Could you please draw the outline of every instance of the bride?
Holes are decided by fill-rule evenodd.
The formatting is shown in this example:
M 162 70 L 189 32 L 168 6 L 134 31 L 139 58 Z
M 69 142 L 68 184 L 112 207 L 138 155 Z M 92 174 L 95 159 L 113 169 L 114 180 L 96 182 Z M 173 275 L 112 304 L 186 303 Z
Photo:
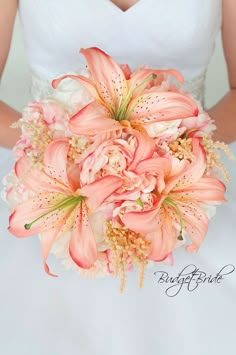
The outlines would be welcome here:
M 97 279 L 93 281 L 83 278 L 75 272 L 61 270 L 57 279 L 49 278 L 42 270 L 39 242 L 36 237 L 20 241 L 6 232 L 8 214 L 7 207 L 1 204 L 0 273 L 1 290 L 0 297 L 0 348 L 3 355 L 70 355 L 157 355 L 188 355 L 210 355 L 233 354 L 236 350 L 234 330 L 236 315 L 235 301 L 236 297 L 236 258 L 235 221 L 236 193 L 233 184 L 228 189 L 228 203 L 220 207 L 211 222 L 207 238 L 197 254 L 189 254 L 180 248 L 174 255 L 175 262 L 174 266 L 163 265 L 147 270 L 143 289 L 137 289 L 137 274 L 129 273 L 125 294 L 119 295 L 117 279 Z M 15 15 L 18 7 L 22 23 L 26 48 L 32 72 L 32 85 L 35 98 L 49 95 L 51 80 L 65 73 L 78 71 L 83 68 L 84 63 L 78 53 L 80 47 L 98 46 L 121 63 L 130 63 L 133 69 L 144 63 L 149 66 L 174 68 L 182 72 L 186 80 L 185 87 L 199 100 L 204 100 L 205 73 L 212 54 L 217 33 L 221 29 L 228 70 L 230 90 L 209 112 L 216 121 L 218 129 L 214 138 L 233 144 L 236 139 L 236 45 L 234 39 L 236 28 L 236 0 L 99 0 L 59 0 L 0 0 L 0 73 L 3 72 L 9 48 Z M 16 141 L 20 132 L 10 130 L 9 125 L 21 115 L 5 103 L 0 102 L 0 145 L 11 148 Z M 175 278 L 184 270 L 193 271 L 195 267 L 209 279 L 205 283 L 176 286 L 175 296 L 170 298 L 170 284 L 162 282 L 158 270 Z M 225 162 L 234 182 L 235 164 Z M 0 169 L 2 177 L 6 171 L 3 152 L 1 154 Z M 216 275 L 222 270 L 225 275 L 219 280 Z M 52 259 L 49 264 L 55 263 L 58 271 L 58 262 Z

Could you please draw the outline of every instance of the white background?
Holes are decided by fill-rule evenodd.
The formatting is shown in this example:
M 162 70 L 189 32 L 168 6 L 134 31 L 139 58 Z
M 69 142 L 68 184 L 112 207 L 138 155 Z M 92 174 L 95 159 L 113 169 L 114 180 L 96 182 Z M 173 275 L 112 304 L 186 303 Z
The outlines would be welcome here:
M 20 24 L 17 18 L 11 49 L 6 67 L 3 76 L 1 86 L 1 98 L 16 108 L 20 110 L 25 106 L 30 99 L 29 90 L 29 82 L 30 75 L 27 66 L 27 60 L 25 56 Z M 206 88 L 206 106 L 207 108 L 213 105 L 218 99 L 224 95 L 228 88 L 226 68 L 222 48 L 220 34 L 217 39 L 215 51 L 208 70 Z

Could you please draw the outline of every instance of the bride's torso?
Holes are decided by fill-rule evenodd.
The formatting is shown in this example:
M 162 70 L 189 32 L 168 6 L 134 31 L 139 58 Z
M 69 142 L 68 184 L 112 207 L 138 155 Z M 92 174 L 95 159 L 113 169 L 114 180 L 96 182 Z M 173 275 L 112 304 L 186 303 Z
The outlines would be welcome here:
M 143 64 L 153 67 L 175 68 L 181 71 L 187 82 L 186 86 L 198 96 L 202 93 L 206 69 L 214 49 L 215 39 L 221 25 L 221 0 L 140 0 L 136 3 L 131 1 L 129 9 L 124 11 L 109 0 L 59 0 L 33 0 L 19 0 L 19 8 L 28 59 L 36 81 L 49 81 L 63 73 L 74 72 L 84 67 L 83 57 L 78 53 L 81 47 L 97 46 L 110 54 L 120 63 L 128 63 L 134 69 Z M 43 83 L 33 83 L 39 86 Z

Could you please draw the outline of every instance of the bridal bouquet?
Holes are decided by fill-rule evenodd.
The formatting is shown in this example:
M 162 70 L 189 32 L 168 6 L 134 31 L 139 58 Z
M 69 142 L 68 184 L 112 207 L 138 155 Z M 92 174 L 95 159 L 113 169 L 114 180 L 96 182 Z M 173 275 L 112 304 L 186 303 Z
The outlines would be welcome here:
M 144 67 L 132 72 L 127 65 L 119 65 L 109 56 L 98 48 L 81 49 L 89 69 L 82 75 L 67 75 L 53 81 L 54 94 L 49 98 L 30 103 L 24 110 L 22 117 L 16 125 L 21 128 L 22 134 L 14 149 L 16 160 L 14 168 L 5 178 L 5 197 L 10 207 L 9 232 L 20 238 L 39 234 L 41 243 L 44 268 L 49 275 L 56 276 L 49 270 L 47 259 L 50 252 L 62 259 L 65 267 L 77 269 L 84 276 L 114 275 L 120 277 L 120 290 L 124 290 L 126 273 L 137 266 L 139 270 L 139 287 L 142 286 L 145 268 L 148 264 L 159 262 L 173 263 L 173 251 L 184 244 L 187 251 L 197 252 L 207 232 L 209 218 L 214 205 L 224 202 L 225 185 L 220 180 L 219 170 L 228 176 L 219 159 L 219 148 L 229 152 L 225 143 L 215 142 L 211 138 L 214 127 L 212 120 L 197 101 L 182 89 L 182 75 L 174 70 L 158 70 Z M 69 91 L 62 88 L 75 83 Z

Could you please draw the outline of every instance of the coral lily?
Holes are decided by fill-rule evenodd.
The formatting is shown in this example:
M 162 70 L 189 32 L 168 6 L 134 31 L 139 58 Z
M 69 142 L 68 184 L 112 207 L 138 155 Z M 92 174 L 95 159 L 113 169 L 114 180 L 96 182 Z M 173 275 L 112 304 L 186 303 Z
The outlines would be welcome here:
M 141 126 L 155 122 L 179 119 L 198 115 L 198 109 L 195 103 L 188 97 L 182 94 L 175 92 L 161 92 L 155 84 L 157 78 L 165 73 L 175 76 L 177 80 L 182 81 L 182 77 L 176 70 L 170 70 L 140 69 L 133 73 L 129 79 L 126 79 L 127 75 L 117 63 L 108 55 L 98 48 L 92 47 L 80 51 L 85 57 L 92 79 L 79 75 L 67 75 L 53 81 L 52 85 L 55 89 L 63 79 L 68 78 L 74 79 L 80 82 L 89 92 L 93 100 L 72 117 L 70 121 L 70 128 L 74 133 L 84 135 L 94 135 L 100 133 L 121 129 L 128 126 L 137 129 Z
M 172 252 L 176 245 L 177 239 L 183 240 L 182 233 L 186 232 L 192 243 L 186 247 L 186 251 L 196 252 L 199 248 L 206 234 L 208 227 L 208 219 L 203 208 L 204 204 L 220 203 L 225 201 L 224 197 L 225 185 L 215 178 L 204 176 L 206 165 L 206 161 L 204 152 L 197 138 L 194 138 L 192 143 L 195 159 L 192 163 L 186 160 L 179 161 L 176 157 L 172 163 L 166 158 L 164 174 L 161 175 L 163 162 L 158 160 L 161 158 L 149 159 L 140 163 L 135 169 L 141 174 L 147 171 L 156 173 L 159 179 L 153 192 L 155 202 L 149 210 L 145 210 L 138 212 L 132 212 L 124 213 L 121 217 L 122 221 L 126 227 L 133 230 L 138 233 L 143 233 L 147 239 L 152 240 L 152 249 L 148 257 L 149 260 L 159 261 L 164 259 Z
M 25 186 L 31 191 L 32 195 L 28 200 L 18 205 L 11 215 L 9 221 L 9 231 L 14 235 L 21 238 L 31 236 L 40 232 L 41 238 L 42 254 L 45 271 L 52 276 L 57 276 L 50 273 L 46 260 L 54 241 L 65 233 L 70 233 L 69 253 L 74 262 L 79 266 L 83 268 L 88 269 L 93 265 L 97 258 L 97 251 L 96 244 L 88 218 L 90 210 L 98 208 L 103 201 L 111 194 L 121 187 L 123 181 L 119 177 L 113 176 L 107 176 L 96 181 L 88 185 L 81 187 L 79 181 L 79 170 L 78 166 L 68 167 L 67 158 L 69 146 L 68 139 L 64 138 L 55 140 L 49 144 L 45 152 L 44 161 L 44 168 L 41 170 L 34 166 L 31 167 L 31 163 L 28 157 L 21 158 L 15 165 L 15 171 L 16 175 Z

